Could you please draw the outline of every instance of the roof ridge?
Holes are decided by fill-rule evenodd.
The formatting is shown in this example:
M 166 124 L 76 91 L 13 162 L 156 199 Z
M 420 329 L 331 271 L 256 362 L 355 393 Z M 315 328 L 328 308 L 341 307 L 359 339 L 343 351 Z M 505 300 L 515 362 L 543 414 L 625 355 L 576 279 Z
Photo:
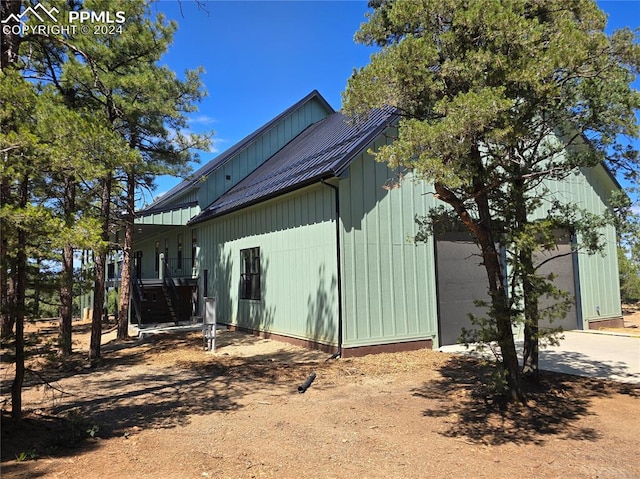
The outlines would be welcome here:
M 316 88 L 304 97 L 268 121 L 238 142 L 199 168 L 147 207 L 142 209 L 137 213 L 144 213 L 149 210 L 157 208 L 177 194 L 187 190 L 198 182 L 203 178 L 224 165 L 233 158 L 233 156 L 249 146 L 271 127 L 300 107 L 315 98 L 331 113 L 327 116 L 337 113 Z
M 360 130 L 357 134 L 348 137 L 341 141 L 312 154 L 307 156 L 305 156 L 295 162 L 286 164 L 261 180 L 263 182 L 273 178 L 287 171 L 289 171 L 314 159 L 322 156 L 347 144 L 352 143 L 367 135 L 371 130 L 375 129 L 378 125 L 370 125 L 368 128 Z M 234 188 L 237 193 L 251 188 L 251 185 L 246 185 L 239 188 Z M 341 152 L 337 152 L 332 155 L 330 159 L 341 155 Z M 313 125 L 312 126 L 318 125 L 327 119 L 328 117 Z M 275 153 L 270 159 L 276 156 L 279 153 Z M 323 160 L 323 164 L 329 161 L 327 160 Z M 311 165 L 307 169 L 313 168 Z M 308 132 L 309 128 L 304 131 Z
M 341 175 L 343 171 L 359 153 L 385 129 L 391 125 L 397 117 L 393 111 L 379 109 L 373 111 L 364 122 L 357 124 L 348 122 L 348 117 L 341 112 L 337 112 L 316 123 L 298 135 L 287 145 L 275 153 L 248 175 L 190 220 L 190 224 L 198 223 L 268 199 L 304 186 L 320 179 Z

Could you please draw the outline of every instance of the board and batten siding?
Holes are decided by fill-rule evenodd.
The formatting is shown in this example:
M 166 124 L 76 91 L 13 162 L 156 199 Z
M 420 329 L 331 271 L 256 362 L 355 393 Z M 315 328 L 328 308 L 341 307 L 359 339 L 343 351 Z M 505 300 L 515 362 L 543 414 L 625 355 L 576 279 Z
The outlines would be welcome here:
M 197 190 L 197 183 L 196 186 L 193 186 L 185 192 L 181 194 L 173 196 L 168 202 L 163 205 L 163 209 L 169 209 L 175 205 L 180 206 L 187 203 L 196 202 L 199 197 L 198 188 Z
M 209 205 L 259 166 L 310 125 L 326 117 L 329 112 L 318 101 L 314 100 L 306 103 L 292 112 L 271 128 L 248 145 L 214 172 L 201 184 L 199 192 L 199 204 L 205 206 Z
M 437 311 L 434 248 L 431 238 L 427 243 L 416 243 L 412 240 L 417 232 L 415 215 L 425 215 L 434 202 L 425 183 L 405 178 L 398 188 L 383 188 L 394 174 L 382 163 L 376 162 L 369 154 L 363 153 L 352 163 L 346 176 L 339 181 L 340 199 L 340 213 L 342 224 L 342 252 L 344 331 L 343 346 L 347 348 L 431 339 L 437 344 Z M 383 138 L 370 145 L 376 149 L 384 143 Z
M 203 258 L 202 269 L 208 271 L 208 294 L 217 298 L 217 319 L 221 323 L 317 342 L 333 346 L 337 345 L 338 323 L 337 279 L 337 250 L 335 240 L 335 207 L 333 190 L 323 185 L 318 184 L 237 212 L 198 224 Z M 261 300 L 239 300 L 240 272 L 240 250 L 260 247 L 261 279 Z
M 167 225 L 167 227 L 178 225 L 186 225 L 189 220 L 200 213 L 200 208 L 197 204 L 185 207 L 173 209 L 169 209 L 160 212 L 149 214 L 136 218 L 135 222 L 136 224 L 163 225 Z
M 579 302 L 583 323 L 583 328 L 588 329 L 588 322 L 612 318 L 622 317 L 619 283 L 619 275 L 617 257 L 616 232 L 614 226 L 607 226 L 601 231 L 605 245 L 603 252 L 590 255 L 580 249 L 580 237 L 577 238 L 578 247 L 577 260 L 579 284 Z M 565 203 L 571 203 L 591 213 L 602 215 L 608 210 L 610 198 L 613 191 L 617 190 L 617 186 L 602 166 L 591 168 L 584 168 L 560 181 L 550 181 L 545 183 L 552 198 Z

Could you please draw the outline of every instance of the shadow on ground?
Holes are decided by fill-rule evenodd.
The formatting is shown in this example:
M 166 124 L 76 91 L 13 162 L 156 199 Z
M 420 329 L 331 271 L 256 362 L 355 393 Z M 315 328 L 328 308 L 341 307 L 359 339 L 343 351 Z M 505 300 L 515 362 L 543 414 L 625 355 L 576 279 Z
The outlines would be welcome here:
M 442 379 L 432 381 L 412 391 L 415 396 L 432 399 L 439 398 L 438 408 L 424 410 L 424 416 L 448 418 L 449 427 L 443 434 L 448 437 L 462 437 L 481 444 L 498 445 L 507 443 L 526 444 L 541 444 L 551 436 L 572 439 L 595 441 L 600 437 L 597 430 L 580 427 L 578 423 L 580 418 L 589 415 L 590 400 L 597 397 L 606 397 L 616 394 L 627 394 L 640 398 L 640 388 L 632 385 L 543 371 L 538 385 L 529 384 L 525 386 L 528 403 L 524 406 L 510 404 L 490 386 L 495 369 L 484 361 L 469 357 L 455 356 L 440 369 Z
M 251 348 L 264 340 L 250 335 L 228 332 L 218 337 L 218 353 L 203 352 L 201 335 L 176 333 L 151 336 L 144 339 L 110 343 L 104 346 L 102 360 L 96 368 L 89 368 L 81 356 L 44 363 L 40 369 L 29 374 L 24 388 L 42 388 L 41 408 L 30 411 L 19 425 L 14 423 L 8 414 L 2 413 L 2 462 L 13 460 L 22 455 L 59 457 L 76 454 L 78 447 L 89 449 L 99 446 L 99 440 L 114 437 L 125 437 L 140 429 L 171 428 L 188 424 L 191 416 L 233 411 L 245 406 L 249 395 L 264 391 L 297 394 L 297 387 L 318 364 L 319 354 L 299 349 L 279 349 Z M 242 355 L 226 353 L 235 349 L 242 351 Z M 45 377 L 49 386 L 41 386 Z
M 637 384 L 639 379 L 637 375 L 632 371 L 630 371 L 629 366 L 623 362 L 610 360 L 611 361 L 599 361 L 579 352 L 571 351 L 564 351 L 544 350 L 540 361 L 541 367 L 551 371 L 562 372 L 579 376 L 585 376 L 603 378 L 609 378 L 624 382 L 633 382 Z

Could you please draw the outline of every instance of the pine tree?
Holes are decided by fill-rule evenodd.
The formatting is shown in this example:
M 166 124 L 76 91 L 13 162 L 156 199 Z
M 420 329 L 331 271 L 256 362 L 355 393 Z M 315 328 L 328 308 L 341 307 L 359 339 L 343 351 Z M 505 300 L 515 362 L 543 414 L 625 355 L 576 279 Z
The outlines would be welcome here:
M 525 323 L 527 373 L 536 376 L 539 310 L 536 302 L 543 293 L 557 294 L 544 279 L 536 275 L 533 253 L 548 246 L 553 228 L 579 218 L 594 225 L 601 221 L 573 208 L 566 208 L 538 223 L 529 220 L 544 194 L 538 187 L 548 180 L 560 180 L 581 167 L 592 167 L 604 161 L 614 164 L 634 159 L 622 145 L 615 146 L 620 134 L 634 139 L 639 134 L 634 110 L 640 105 L 640 95 L 629 86 L 640 65 L 640 48 L 633 32 L 626 28 L 609 36 L 604 33 L 606 18 L 593 1 L 530 0 L 482 1 L 427 0 L 411 2 L 376 0 L 369 2 L 374 11 L 356 34 L 356 41 L 381 47 L 369 64 L 353 73 L 343 98 L 346 111 L 355 115 L 365 115 L 370 108 L 393 106 L 401 116 L 398 139 L 377 151 L 377 159 L 395 167 L 404 167 L 434 185 L 436 197 L 448 205 L 457 219 L 466 227 L 480 247 L 490 295 L 489 322 L 502 352 L 501 365 L 510 399 L 522 401 L 521 377 L 511 327 L 519 319 Z M 519 284 L 524 285 L 524 309 L 509 300 L 503 274 L 504 263 L 495 244 L 517 245 L 510 259 Z M 597 238 L 586 238 L 590 250 L 598 249 Z

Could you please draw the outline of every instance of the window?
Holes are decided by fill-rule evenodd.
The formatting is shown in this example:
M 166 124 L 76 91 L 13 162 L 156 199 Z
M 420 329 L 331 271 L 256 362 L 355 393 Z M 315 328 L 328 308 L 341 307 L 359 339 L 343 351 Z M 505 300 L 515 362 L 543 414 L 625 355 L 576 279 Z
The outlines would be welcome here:
M 240 299 L 248 299 L 257 300 L 261 299 L 260 280 L 260 250 L 259 246 L 254 248 L 246 249 L 240 251 L 241 259 L 241 274 L 240 295 Z
M 142 262 L 143 252 L 141 251 L 136 251 L 134 254 L 134 273 L 136 278 L 142 278 Z
M 160 247 L 160 243 L 161 242 L 157 241 L 155 243 L 155 271 L 158 272 L 159 270 L 159 261 Z
M 196 264 L 197 250 L 197 230 L 195 229 L 193 230 L 192 231 L 192 235 L 191 256 L 191 263 L 192 268 L 195 268 Z
M 182 234 L 178 234 L 177 239 L 177 264 L 176 268 L 179 270 L 183 269 L 182 268 L 183 250 L 183 236 Z

